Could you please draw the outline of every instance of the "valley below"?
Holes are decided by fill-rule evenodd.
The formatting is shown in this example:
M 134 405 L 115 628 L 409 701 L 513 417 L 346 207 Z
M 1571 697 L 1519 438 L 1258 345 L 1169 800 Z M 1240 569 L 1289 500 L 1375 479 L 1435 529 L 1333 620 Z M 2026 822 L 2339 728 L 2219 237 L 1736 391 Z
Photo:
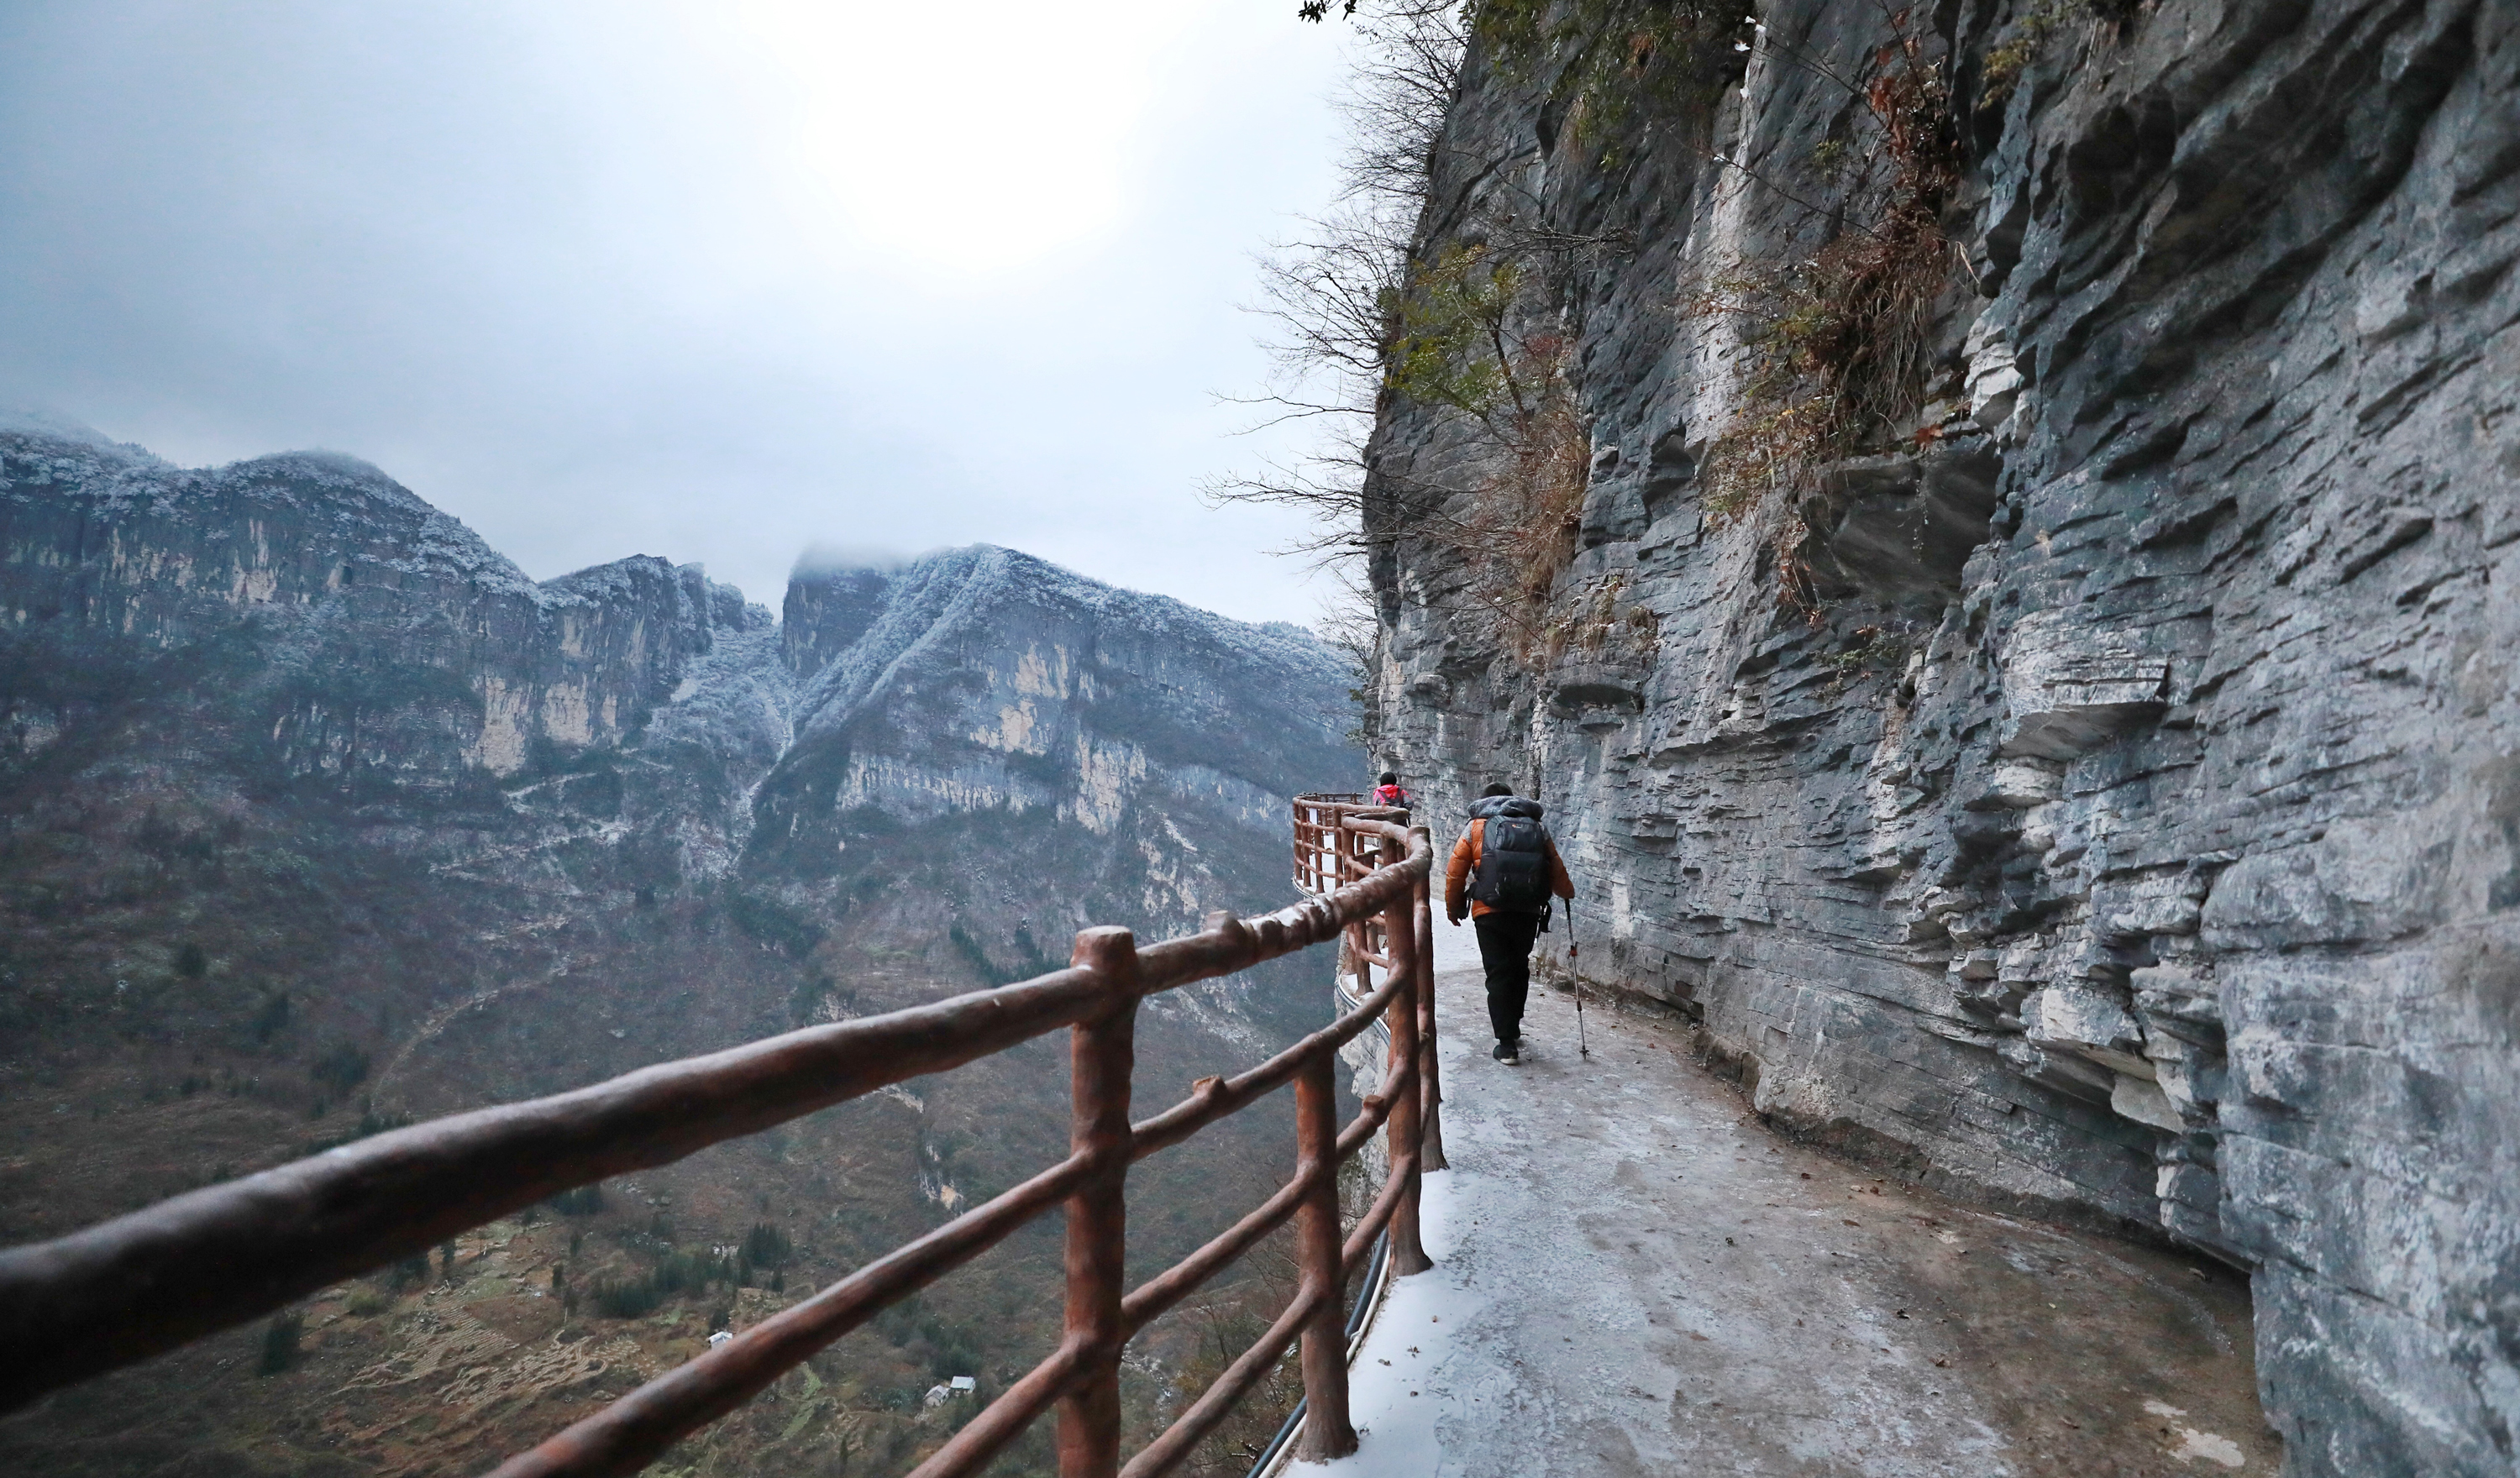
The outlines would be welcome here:
M 24 1243 L 422 1117 L 561 1091 L 673 1057 L 1024 978 L 1063 963 L 1076 928 L 1113 922 L 1161 939 L 1218 907 L 1250 913 L 1284 903 L 1287 798 L 1356 780 L 1345 659 L 1299 628 L 1239 624 L 983 545 L 888 564 L 799 568 L 778 617 L 694 567 L 642 557 L 536 584 L 462 526 L 361 462 L 307 453 L 192 471 L 100 438 L 0 433 L 0 1240 Z M 1049 1038 L 499 1222 L 284 1315 L 65 1393 L 0 1423 L 0 1466 L 28 1473 L 215 1478 L 473 1472 L 1065 1154 L 1065 1043 Z M 1059 1232 L 1054 1217 L 832 1349 L 660 1465 L 664 1473 L 891 1471 L 932 1447 L 1056 1342 Z M 1328 1012 L 1328 964 L 1296 959 L 1148 1002 L 1137 1032 L 1141 1111 L 1282 1047 Z M 1132 1270 L 1165 1267 L 1257 1201 L 1290 1162 L 1291 1109 L 1264 1103 L 1132 1173 Z M 1284 1269 L 1264 1254 L 1135 1346 L 1124 1385 L 1132 1429 L 1150 1433 L 1239 1341 Z M 1049 1459 L 1046 1429 L 999 1468 L 1028 1472 Z

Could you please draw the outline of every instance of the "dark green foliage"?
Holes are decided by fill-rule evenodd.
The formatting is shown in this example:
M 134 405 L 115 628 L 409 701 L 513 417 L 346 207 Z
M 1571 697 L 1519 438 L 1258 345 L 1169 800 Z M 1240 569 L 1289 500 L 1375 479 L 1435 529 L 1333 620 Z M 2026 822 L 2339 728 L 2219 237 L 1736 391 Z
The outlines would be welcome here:
M 960 922 L 956 921 L 949 926 L 949 940 L 954 948 L 987 983 L 993 986 L 1004 985 L 1019 977 L 1001 969 L 990 960 L 985 951 Z
M 1062 757 L 1050 754 L 1036 754 L 1019 750 L 1005 756 L 1004 762 L 1009 772 L 1015 777 L 1053 789 L 1062 789 L 1071 782 L 1072 766 Z
M 788 1016 L 791 1024 L 800 1027 L 808 1024 L 813 1020 L 823 1002 L 833 988 L 833 981 L 828 976 L 818 976 L 811 979 L 799 981 L 791 993 L 788 1004 Z
M 981 1360 L 969 1332 L 945 1322 L 915 1296 L 884 1310 L 874 1321 L 878 1331 L 903 1351 L 905 1358 L 924 1366 L 934 1378 L 941 1379 L 960 1374 L 977 1374 Z M 915 1389 L 908 1393 L 914 1406 L 924 1392 Z
M 291 1310 L 275 1316 L 266 1327 L 259 1354 L 256 1373 L 265 1376 L 281 1373 L 295 1364 L 300 1352 L 299 1343 L 303 1321 L 300 1312 Z
M 1506 400 L 1521 405 L 1532 392 L 1516 381 L 1517 356 L 1508 344 L 1509 320 L 1528 269 L 1482 246 L 1446 246 L 1431 263 L 1419 263 L 1411 290 L 1396 306 L 1397 329 L 1387 358 L 1384 384 L 1419 404 L 1444 406 L 1480 419 L 1488 416 Z
M 606 1202 L 601 1183 L 562 1190 L 548 1199 L 546 1204 L 562 1215 L 569 1217 L 584 1217 L 599 1214 L 605 1209 Z M 576 1247 L 573 1239 L 572 1250 Z
M 792 1256 L 793 1248 L 789 1238 L 781 1228 L 763 1221 L 754 1225 L 743 1238 L 740 1256 L 755 1268 L 783 1268 Z
M 1544 146 L 1552 146 L 1560 127 L 1570 128 L 1578 142 L 1591 147 L 1627 128 L 1640 112 L 1650 118 L 1710 106 L 1724 83 L 1741 68 L 1730 42 L 1747 30 L 1742 6 L 1726 6 L 1711 0 L 1477 0 L 1468 13 L 1473 33 L 1507 75 L 1552 83 L 1542 124 Z
M 713 1286 L 738 1287 L 742 1281 L 736 1262 L 713 1254 L 667 1252 L 647 1274 L 618 1278 L 596 1278 L 588 1292 L 593 1310 L 602 1317 L 621 1319 L 642 1317 L 661 1306 L 669 1298 L 685 1292 L 702 1292 Z
M 770 945 L 792 958 L 804 958 L 824 937 L 826 932 L 799 912 L 769 896 L 734 889 L 727 898 L 727 912 L 738 928 L 748 937 Z
M 209 963 L 209 956 L 199 943 L 187 942 L 178 949 L 174 961 L 174 966 L 178 974 L 188 979 L 199 980 L 206 974 Z
M 1058 967 L 1041 949 L 1026 926 L 1018 925 L 1012 940 L 1014 963 L 1009 965 L 999 965 L 983 946 L 959 922 L 949 925 L 948 938 L 953 947 L 991 987 L 1003 986 L 1048 973 Z
M 908 829 L 903 821 L 877 805 L 861 805 L 840 813 L 834 820 L 843 832 L 854 837 L 868 838 L 900 834 Z
M 391 1286 L 398 1291 L 410 1286 L 427 1282 L 428 1278 L 428 1262 L 426 1254 L 419 1254 L 404 1259 L 394 1265 L 391 1274 Z
M 653 1312 L 662 1302 L 662 1296 L 650 1280 L 635 1277 L 625 1280 L 598 1278 L 589 1289 L 590 1308 L 599 1317 L 614 1319 L 640 1318 Z
M 292 1016 L 292 1004 L 290 992 L 280 991 L 267 997 L 252 1019 L 250 1029 L 252 1040 L 258 1045 L 268 1044 L 273 1038 L 288 1027 Z
M 326 1049 L 313 1059 L 309 1071 L 313 1080 L 337 1096 L 345 1094 L 367 1078 L 371 1067 L 369 1053 L 353 1044 L 342 1042 Z
M 1012 936 L 1012 941 L 1020 966 L 1030 976 L 1049 973 L 1059 965 L 1038 945 L 1027 924 L 1018 924 Z
M 459 671 L 425 663 L 382 659 L 344 639 L 318 651 L 299 669 L 285 676 L 270 694 L 268 722 L 281 724 L 306 710 L 349 711 L 380 719 L 394 711 L 445 710 L 465 716 L 476 727 L 483 716 L 482 699 Z

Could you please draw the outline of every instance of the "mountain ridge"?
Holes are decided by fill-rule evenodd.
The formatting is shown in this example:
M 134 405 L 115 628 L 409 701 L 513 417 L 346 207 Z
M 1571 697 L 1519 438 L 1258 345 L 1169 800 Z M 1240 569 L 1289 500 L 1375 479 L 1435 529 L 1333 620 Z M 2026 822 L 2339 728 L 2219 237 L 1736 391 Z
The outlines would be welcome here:
M 1351 781 L 1362 761 L 1342 740 L 1347 675 L 1326 645 L 1102 584 L 993 545 L 854 569 L 803 569 L 777 617 L 697 567 L 640 555 L 533 583 L 464 525 L 355 460 L 290 454 L 202 471 L 49 434 L 0 431 L 0 1240 L 30 1240 L 407 1119 L 542 1094 L 803 1025 L 897 1009 L 1054 968 L 1069 928 L 1117 922 L 1153 939 L 1286 901 L 1286 795 Z M 1039 1043 L 618 1184 L 548 1221 L 516 1218 L 466 1236 L 437 1272 L 354 1280 L 306 1306 L 301 1367 L 255 1379 L 254 1331 L 233 1331 L 0 1424 L 0 1465 L 107 1478 L 210 1453 L 234 1474 L 470 1472 L 694 1352 L 708 1329 L 757 1318 L 1066 1153 L 1064 1054 Z M 818 1426 L 747 1411 L 711 1437 L 807 1472 L 843 1470 L 857 1434 L 901 1456 L 940 1441 L 949 1420 L 911 1400 L 941 1374 L 1021 1368 L 1056 1328 L 1055 1227 L 1033 1232 L 817 1369 L 844 1398 Z M 1139 1011 L 1138 1079 L 1148 1101 L 1269 1053 L 1324 1018 L 1326 964 L 1290 961 L 1148 1000 Z M 1273 1103 L 1133 1171 L 1134 1253 L 1168 1262 L 1223 1228 L 1235 1187 L 1282 1173 L 1292 1125 Z M 764 1222 L 794 1245 L 780 1283 L 638 1295 Z M 470 1375 L 524 1392 L 515 1403 L 445 1405 L 429 1352 L 460 1327 Z M 1165 1396 L 1140 1392 L 1132 1421 L 1152 1421 Z M 597 1374 L 549 1354 L 595 1350 Z M 445 1418 L 425 1445 L 392 1434 Z

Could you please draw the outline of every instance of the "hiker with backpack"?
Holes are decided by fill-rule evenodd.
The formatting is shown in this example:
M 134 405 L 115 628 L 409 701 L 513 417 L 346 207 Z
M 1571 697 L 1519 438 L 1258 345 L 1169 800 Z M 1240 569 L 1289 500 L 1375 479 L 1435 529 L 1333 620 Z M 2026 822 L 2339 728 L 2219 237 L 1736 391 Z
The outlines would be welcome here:
M 1508 1066 L 1519 1063 L 1519 1030 L 1528 996 L 1531 953 L 1537 934 L 1546 929 L 1552 898 L 1572 899 L 1572 881 L 1541 819 L 1544 811 L 1538 802 L 1516 796 L 1509 785 L 1492 783 L 1471 809 L 1472 819 L 1455 847 L 1448 868 L 1445 902 L 1448 920 L 1458 927 L 1466 910 L 1476 930 L 1485 976 L 1490 1018 L 1498 1042 L 1491 1056 Z
M 1397 772 L 1387 771 L 1381 773 L 1376 785 L 1370 795 L 1371 803 L 1375 806 L 1405 808 L 1413 805 L 1413 796 L 1401 785 Z

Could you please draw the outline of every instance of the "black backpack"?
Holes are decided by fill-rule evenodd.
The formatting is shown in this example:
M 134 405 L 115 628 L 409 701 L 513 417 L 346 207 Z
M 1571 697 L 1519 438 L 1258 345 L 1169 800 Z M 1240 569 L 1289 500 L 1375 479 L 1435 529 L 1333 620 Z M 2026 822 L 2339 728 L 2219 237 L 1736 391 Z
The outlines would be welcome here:
M 1467 892 L 1472 899 L 1500 912 L 1546 915 L 1552 898 L 1551 843 L 1548 831 L 1536 816 L 1492 813 L 1484 817 L 1484 829 L 1478 867 Z M 1512 810 L 1539 810 L 1526 801 Z

